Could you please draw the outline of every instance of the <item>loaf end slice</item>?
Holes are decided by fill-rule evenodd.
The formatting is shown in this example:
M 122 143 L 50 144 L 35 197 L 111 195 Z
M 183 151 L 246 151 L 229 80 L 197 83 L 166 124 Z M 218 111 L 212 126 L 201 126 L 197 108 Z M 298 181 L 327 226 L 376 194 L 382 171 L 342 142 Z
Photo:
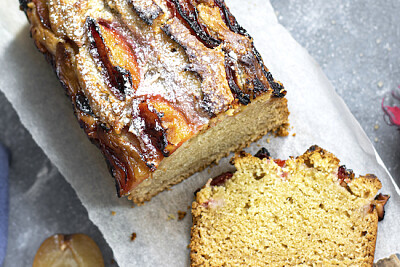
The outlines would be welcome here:
M 266 150 L 257 154 L 257 158 L 243 152 L 235 155 L 234 164 L 237 169 L 235 173 L 227 173 L 210 180 L 197 194 L 192 206 L 193 222 L 190 245 L 192 266 L 292 266 L 298 265 L 343 266 L 372 266 L 374 257 L 378 220 L 383 217 L 383 207 L 389 196 L 376 195 L 381 186 L 380 181 L 373 175 L 367 175 L 354 178 L 353 172 L 339 165 L 339 160 L 332 154 L 317 146 L 313 146 L 301 156 L 284 160 L 270 158 Z

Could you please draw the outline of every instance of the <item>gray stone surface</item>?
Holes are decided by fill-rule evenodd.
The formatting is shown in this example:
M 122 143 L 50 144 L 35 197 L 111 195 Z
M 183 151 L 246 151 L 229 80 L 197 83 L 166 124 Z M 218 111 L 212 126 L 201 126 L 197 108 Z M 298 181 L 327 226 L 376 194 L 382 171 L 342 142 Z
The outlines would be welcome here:
M 400 183 L 400 133 L 396 128 L 385 123 L 380 105 L 383 97 L 400 84 L 400 2 L 396 0 L 380 1 L 364 0 L 342 1 L 336 0 L 328 1 L 306 0 L 301 1 L 271 0 L 280 21 L 292 34 L 297 41 L 304 46 L 322 67 L 338 92 L 343 98 L 370 138 L 394 178 Z M 9 242 L 5 266 L 29 266 L 40 243 L 47 237 L 55 233 L 70 233 L 81 232 L 90 235 L 99 245 L 103 252 L 107 267 L 111 265 L 112 253 L 98 229 L 89 220 L 86 212 L 73 190 L 47 158 L 21 124 L 15 112 L 2 93 L 0 93 L 0 122 L 3 126 L 0 132 L 0 140 L 10 149 L 12 156 L 10 178 L 10 209 Z M 289 93 L 296 88 L 288 88 Z
M 2 125 L 0 133 L 0 140 L 11 152 L 10 172 L 9 177 L 10 183 L 10 202 L 9 235 L 7 253 L 4 266 L 31 266 L 36 252 L 42 242 L 48 237 L 56 233 L 70 234 L 75 233 L 84 233 L 92 237 L 102 250 L 106 266 L 118 266 L 110 263 L 113 257 L 112 252 L 98 229 L 88 218 L 87 212 L 82 205 L 75 192 L 43 152 L 33 140 L 30 134 L 21 123 L 16 113 L 1 91 L 0 94 L 0 124 Z
M 383 1 L 363 0 L 341 1 L 337 0 L 331 1 L 307 0 L 298 1 L 288 0 L 270 0 L 274 7 L 279 21 L 289 30 L 292 35 L 314 58 L 320 65 L 333 84 L 338 94 L 342 97 L 369 137 L 395 180 L 400 184 L 400 133 L 396 127 L 390 126 L 385 123 L 381 106 L 381 100 L 400 85 L 400 1 Z M 289 93 L 296 88 L 288 88 Z M 400 105 L 400 101 L 395 104 Z

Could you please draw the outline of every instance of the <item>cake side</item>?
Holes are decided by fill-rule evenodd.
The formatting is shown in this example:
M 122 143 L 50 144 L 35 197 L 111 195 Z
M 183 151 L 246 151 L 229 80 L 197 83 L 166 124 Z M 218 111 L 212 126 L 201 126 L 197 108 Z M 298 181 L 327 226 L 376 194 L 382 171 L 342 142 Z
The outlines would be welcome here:
M 381 215 L 377 205 L 385 205 L 388 197 L 381 195 L 375 196 L 381 187 L 379 180 L 374 175 L 366 175 L 355 178 L 352 172 L 339 165 L 339 160 L 332 154 L 314 145 L 304 155 L 284 161 L 270 158 L 267 154 L 261 160 L 246 153 L 236 154 L 234 161 L 237 171 L 233 174 L 222 176 L 208 182 L 206 186 L 198 192 L 192 206 L 193 222 L 191 242 L 191 266 L 217 266 L 230 265 L 263 266 L 267 264 L 275 266 L 313 265 L 372 266 L 374 257 L 378 221 Z
M 201 133 L 191 138 L 180 147 L 169 157 L 164 159 L 157 170 L 153 174 L 153 178 L 144 181 L 134 189 L 130 197 L 137 203 L 141 203 L 151 198 L 155 192 L 160 192 L 170 186 L 178 183 L 196 172 L 200 171 L 214 162 L 218 162 L 221 158 L 227 156 L 232 151 L 239 151 L 260 138 L 268 132 L 281 132 L 281 127 L 285 131 L 285 123 L 282 127 L 282 122 L 287 122 L 288 113 L 286 99 L 282 98 L 263 99 L 268 97 L 268 95 L 261 96 L 250 105 L 244 106 L 232 113 L 228 111 L 211 120 L 211 126 Z
M 285 96 L 286 92 L 281 83 L 273 79 L 254 46 L 252 39 L 237 22 L 223 1 L 186 1 L 160 0 L 154 1 L 92 0 L 83 2 L 62 0 L 51 1 L 43 0 L 22 1 L 21 6 L 31 24 L 31 33 L 36 45 L 52 65 L 72 102 L 76 116 L 91 141 L 101 149 L 115 178 L 118 196 L 140 191 L 139 185 L 147 179 L 160 180 L 164 187 L 141 193 L 147 195 L 147 199 L 182 179 L 168 182 L 165 177 L 157 174 L 157 169 L 174 154 L 179 154 L 179 148 L 189 140 L 204 133 L 226 117 L 227 112 L 234 114 L 262 99 L 267 103 L 280 102 L 279 108 L 282 112 L 278 122 L 250 134 L 258 137 L 263 133 L 287 126 L 288 114 Z M 214 160 L 250 142 L 246 139 L 234 146 L 228 144 L 225 151 L 220 151 Z M 185 178 L 194 170 L 182 169 Z M 196 171 L 202 167 L 195 166 Z

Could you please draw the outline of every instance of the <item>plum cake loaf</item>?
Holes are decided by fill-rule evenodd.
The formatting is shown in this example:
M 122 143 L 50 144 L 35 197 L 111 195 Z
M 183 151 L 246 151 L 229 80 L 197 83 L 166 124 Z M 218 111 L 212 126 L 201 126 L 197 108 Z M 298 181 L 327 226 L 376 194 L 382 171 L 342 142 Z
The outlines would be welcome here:
M 31 26 L 31 34 L 38 49 L 45 54 L 71 99 L 76 116 L 88 136 L 101 150 L 108 162 L 116 183 L 118 196 L 128 195 L 137 203 L 142 203 L 161 191 L 177 183 L 231 152 L 239 150 L 268 132 L 276 132 L 282 135 L 287 134 L 288 114 L 286 92 L 282 84 L 273 78 L 253 44 L 252 38 L 238 23 L 222 0 L 20 0 Z
M 292 266 L 303 265 L 322 266 L 372 266 L 374 255 L 378 220 L 382 219 L 384 214 L 384 206 L 389 196 L 380 194 L 376 195 L 382 184 L 374 175 L 369 174 L 355 178 L 353 172 L 344 166 L 339 166 L 339 160 L 332 154 L 316 146 L 312 146 L 304 155 L 286 160 L 272 159 L 266 149 L 257 153 L 255 157 L 245 153 L 236 154 L 234 158 L 236 173 L 225 173 L 211 180 L 196 194 L 196 198 L 192 206 L 193 223 L 191 236 L 191 266 L 198 266 Z

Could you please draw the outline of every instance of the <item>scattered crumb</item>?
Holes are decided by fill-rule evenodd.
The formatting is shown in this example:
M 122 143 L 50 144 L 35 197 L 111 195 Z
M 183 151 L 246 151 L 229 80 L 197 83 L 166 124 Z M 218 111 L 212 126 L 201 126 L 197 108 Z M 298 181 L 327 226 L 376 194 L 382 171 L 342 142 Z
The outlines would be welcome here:
M 374 127 L 375 130 L 378 130 L 379 129 L 379 125 L 377 123 Z
M 137 235 L 134 231 L 131 235 L 130 240 L 133 241 L 136 239 Z
M 115 211 L 111 211 L 111 215 L 114 216 L 116 215 L 116 212 Z
M 177 214 L 178 212 L 178 221 L 180 221 L 184 219 L 186 215 L 186 213 L 187 212 L 183 211 L 178 210 Z
M 377 84 L 379 88 L 382 88 L 384 84 L 383 83 L 382 81 L 379 81 Z
M 378 38 L 376 41 L 377 44 L 380 44 L 381 42 L 380 38 L 379 40 Z
M 281 136 L 288 136 L 289 134 L 288 130 L 290 126 L 287 122 L 286 124 L 285 124 L 277 129 L 274 133 L 273 133 L 275 137 L 279 136 L 283 137 Z
M 172 189 L 170 188 L 165 189 L 168 191 L 172 191 Z
M 114 259 L 111 259 L 110 262 L 110 264 L 114 265 L 116 262 Z
M 209 168 L 208 168 L 207 173 L 210 174 L 211 173 L 211 169 Z
M 268 142 L 266 143 L 270 143 L 270 139 L 268 137 L 266 141 Z
M 296 133 L 293 133 L 292 136 L 295 137 L 296 135 Z
M 189 206 L 188 204 L 187 209 L 190 210 L 191 208 L 190 204 Z
M 330 22 L 334 25 L 337 23 L 335 22 L 337 21 L 333 20 Z
M 261 145 L 260 144 L 256 144 L 257 147 L 261 147 Z
M 131 208 L 135 208 L 135 205 L 132 205 Z
M 362 57 L 363 57 L 363 53 L 360 53 L 359 56 Z
M 177 219 L 176 218 L 173 214 L 169 214 L 167 220 L 168 221 Z
M 376 142 L 378 142 L 379 140 L 376 136 L 374 140 Z

